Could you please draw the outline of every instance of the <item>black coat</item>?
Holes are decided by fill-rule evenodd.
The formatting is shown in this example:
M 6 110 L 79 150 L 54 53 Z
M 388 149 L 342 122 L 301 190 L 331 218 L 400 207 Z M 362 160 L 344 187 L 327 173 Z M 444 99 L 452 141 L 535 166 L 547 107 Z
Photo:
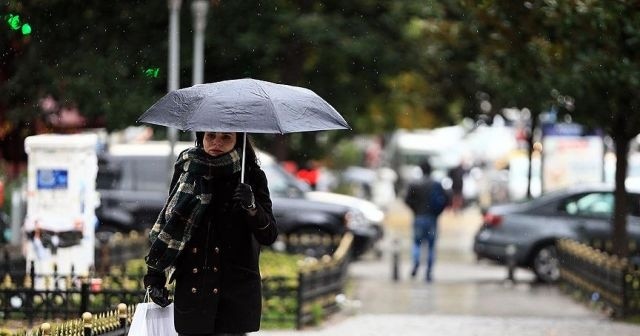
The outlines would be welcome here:
M 427 215 L 436 216 L 440 213 L 436 214 L 430 206 L 431 193 L 434 192 L 434 188 L 438 188 L 444 198 L 445 195 L 439 182 L 433 180 L 429 177 L 423 177 L 423 178 L 410 184 L 409 184 L 404 201 L 411 209 L 416 216 L 421 215 Z
M 251 185 L 255 197 L 257 212 L 255 216 L 251 216 L 231 199 L 239 180 L 239 173 L 230 178 L 213 180 L 213 199 L 206 215 L 206 221 L 193 229 L 191 238 L 176 261 L 176 268 L 172 277 L 176 283 L 174 301 L 175 329 L 180 333 L 190 334 L 211 333 L 239 333 L 257 331 L 260 325 L 262 297 L 259 263 L 260 244 L 271 245 L 278 235 L 265 175 L 261 168 L 251 167 L 245 171 L 245 182 Z

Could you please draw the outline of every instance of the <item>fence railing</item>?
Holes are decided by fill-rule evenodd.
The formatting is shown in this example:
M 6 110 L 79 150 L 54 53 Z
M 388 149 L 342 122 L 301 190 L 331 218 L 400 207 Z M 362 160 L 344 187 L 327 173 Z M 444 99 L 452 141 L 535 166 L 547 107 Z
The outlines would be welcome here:
M 22 330 L 13 334 L 13 336 L 50 336 L 55 335 L 102 336 L 126 336 L 135 310 L 135 306 L 122 303 L 116 309 L 95 315 L 88 312 L 83 313 L 81 318 L 73 319 L 58 323 L 54 323 L 44 322 L 38 327 L 31 330 Z
M 353 240 L 353 235 L 350 233 L 345 234 L 338 247 L 332 256 L 323 256 L 320 260 L 310 259 L 305 263 L 303 261 L 298 278 L 298 307 L 296 328 L 299 329 L 310 323 L 320 320 L 326 316 L 335 312 L 338 308 L 336 297 L 338 294 L 342 293 L 346 279 L 347 271 L 350 260 L 350 253 Z
M 135 310 L 135 303 L 142 302 L 144 291 L 140 279 L 131 279 L 125 270 L 120 271 L 118 276 L 102 277 L 102 283 L 93 282 L 87 277 L 79 277 L 72 274 L 63 276 L 58 274 L 36 274 L 32 264 L 22 283 L 13 282 L 9 273 L 5 274 L 4 280 L 0 286 L 0 297 L 1 319 L 20 319 L 28 321 L 30 326 L 36 321 L 55 319 L 66 320 L 90 311 L 99 312 L 97 316 L 109 317 L 113 320 L 116 313 L 110 312 L 115 307 L 126 306 L 129 321 Z M 338 309 L 336 296 L 342 293 L 347 274 L 353 235 L 347 232 L 340 242 L 335 252 L 320 259 L 310 258 L 299 261 L 299 272 L 297 278 L 285 277 L 268 277 L 263 279 L 263 324 L 289 325 L 298 329 L 321 320 Z M 45 280 L 45 289 L 36 288 L 33 281 L 39 277 Z M 80 324 L 79 320 L 70 320 L 65 328 Z M 90 335 L 105 335 L 99 327 Z M 121 335 L 114 331 L 110 335 Z
M 564 239 L 558 241 L 558 258 L 560 265 L 561 283 L 564 287 L 577 293 L 590 302 L 600 306 L 609 312 L 612 316 L 622 318 L 640 314 L 640 265 L 636 262 L 631 262 L 627 259 L 611 255 L 584 244 L 572 240 Z

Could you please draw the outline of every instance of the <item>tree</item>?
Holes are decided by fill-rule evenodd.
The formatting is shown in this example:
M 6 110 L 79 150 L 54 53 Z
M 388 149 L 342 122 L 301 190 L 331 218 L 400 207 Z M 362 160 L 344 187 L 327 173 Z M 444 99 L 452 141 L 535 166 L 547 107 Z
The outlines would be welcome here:
M 332 1 L 254 1 L 212 1 L 206 33 L 205 52 L 205 82 L 244 77 L 252 77 L 311 88 L 326 99 L 344 115 L 357 133 L 378 133 L 396 128 L 400 122 L 415 127 L 435 126 L 452 119 L 449 113 L 441 113 L 451 105 L 443 96 L 438 81 L 425 81 L 425 74 L 439 66 L 438 56 L 416 42 L 416 26 L 421 21 L 439 16 L 441 12 L 432 9 L 438 1 L 430 1 L 426 7 L 423 1 L 381 2 L 358 0 L 348 2 Z M 165 1 L 130 1 L 113 4 L 102 1 L 58 0 L 36 0 L 25 2 L 10 0 L 1 9 L 2 15 L 17 14 L 34 28 L 29 38 L 18 38 L 3 55 L 0 67 L 0 113 L 15 125 L 44 118 L 39 104 L 41 99 L 50 95 L 62 106 L 76 107 L 92 122 L 112 130 L 132 125 L 140 114 L 166 91 L 166 76 L 168 11 Z M 187 1 L 183 1 L 181 16 L 181 87 L 190 85 L 191 61 L 191 19 Z M 306 152 L 313 156 L 320 156 L 329 143 L 350 132 L 330 133 L 293 135 L 300 157 Z M 12 32 L 3 29 L 0 34 L 2 42 L 16 39 Z
M 539 9 L 545 13 L 547 22 L 560 45 L 557 66 L 557 86 L 560 92 L 572 99 L 576 103 L 568 106 L 573 116 L 584 123 L 603 127 L 614 140 L 616 157 L 615 190 L 615 208 L 613 220 L 613 244 L 615 253 L 622 256 L 628 256 L 627 218 L 628 208 L 625 181 L 627 174 L 629 143 L 640 131 L 640 54 L 640 14 L 635 3 L 626 1 L 601 2 L 597 1 L 572 1 L 568 2 L 547 3 Z
M 248 76 L 310 88 L 329 101 L 346 119 L 357 133 L 378 133 L 394 129 L 402 122 L 404 114 L 411 116 L 411 127 L 436 126 L 445 120 L 439 110 L 431 108 L 429 98 L 438 96 L 433 84 L 424 81 L 424 50 L 411 33 L 413 22 L 431 16 L 430 8 L 420 1 L 376 2 L 361 0 L 347 2 L 333 1 L 269 1 L 224 1 L 211 10 L 212 18 L 207 29 L 207 53 L 206 79 L 212 81 L 241 76 Z M 313 133 L 293 135 L 292 147 L 298 146 L 311 156 L 317 156 L 331 146 L 317 146 L 316 142 L 327 136 L 327 144 L 349 132 L 332 132 L 321 135 Z
M 2 8 L 3 17 L 10 14 L 18 15 L 32 26 L 31 36 L 22 38 L 19 48 L 11 47 L 6 54 L 1 67 L 4 74 L 2 90 L 2 104 L 8 109 L 9 119 L 13 121 L 26 120 L 30 121 L 41 116 L 40 100 L 50 94 L 62 106 L 73 106 L 79 108 L 85 116 L 104 124 L 110 129 L 122 128 L 128 125 L 160 94 L 166 90 L 162 77 L 155 78 L 145 76 L 144 70 L 158 67 L 163 74 L 166 62 L 166 43 L 167 15 L 149 15 L 149 13 L 166 13 L 166 3 L 154 1 L 129 1 L 115 6 L 102 1 L 56 0 L 26 2 L 10 1 Z M 3 38 L 16 39 L 14 32 L 2 30 Z
M 485 38 L 486 44 L 474 62 L 473 69 L 482 82 L 492 93 L 492 97 L 499 102 L 498 106 L 511 106 L 528 107 L 535 111 L 556 105 L 569 111 L 576 120 L 585 124 L 604 128 L 614 139 L 617 158 L 616 171 L 615 208 L 613 222 L 613 240 L 614 252 L 622 257 L 628 254 L 626 223 L 627 201 L 624 182 L 626 177 L 628 148 L 630 139 L 640 132 L 639 98 L 637 93 L 640 88 L 640 61 L 638 51 L 640 40 L 640 16 L 634 3 L 623 1 L 604 2 L 596 1 L 528 1 L 523 3 L 504 0 L 488 0 L 480 3 L 473 1 L 460 1 L 468 15 L 464 19 L 470 33 L 476 32 L 476 38 Z

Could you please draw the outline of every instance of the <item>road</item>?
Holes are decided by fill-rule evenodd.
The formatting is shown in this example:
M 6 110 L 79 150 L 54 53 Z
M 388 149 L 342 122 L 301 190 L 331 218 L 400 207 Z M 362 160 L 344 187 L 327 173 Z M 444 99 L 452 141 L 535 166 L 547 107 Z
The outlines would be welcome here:
M 346 300 L 341 311 L 320 326 L 298 331 L 262 331 L 254 334 L 267 336 L 304 335 L 517 335 L 604 335 L 613 334 L 617 336 L 640 335 L 640 325 L 614 322 L 601 313 L 596 311 L 560 292 L 556 286 L 536 283 L 532 272 L 517 269 L 514 282 L 507 280 L 507 271 L 504 267 L 476 261 L 471 250 L 473 234 L 482 222 L 478 209 L 470 208 L 458 214 L 444 213 L 439 222 L 438 255 L 432 283 L 426 283 L 423 278 L 410 279 L 410 233 L 411 213 L 399 200 L 389 207 L 385 224 L 386 236 L 381 245 L 383 252 L 382 258 L 376 259 L 372 254 L 350 265 L 349 275 L 350 279 L 345 289 Z M 400 251 L 399 280 L 393 280 L 393 251 Z

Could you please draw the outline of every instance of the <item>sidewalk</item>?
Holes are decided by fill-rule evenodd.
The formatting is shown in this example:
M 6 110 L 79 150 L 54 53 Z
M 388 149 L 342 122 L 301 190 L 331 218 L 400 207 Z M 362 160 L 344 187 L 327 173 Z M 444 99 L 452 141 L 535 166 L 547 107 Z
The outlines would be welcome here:
M 301 331 L 262 331 L 251 335 L 262 336 L 287 336 L 291 335 L 328 336 L 346 335 L 381 336 L 393 335 L 412 336 L 436 335 L 443 336 L 537 336 L 543 335 L 554 336 L 574 335 L 587 336 L 601 336 L 606 335 L 625 336 L 640 335 L 640 327 L 619 323 L 613 323 L 606 320 L 574 318 L 570 319 L 509 317 L 510 318 L 455 315 L 388 315 L 378 314 L 374 315 L 359 315 L 339 323 L 325 326 L 318 330 L 314 329 Z
M 349 271 L 350 280 L 345 291 L 349 301 L 345 308 L 320 326 L 299 331 L 262 331 L 251 335 L 277 336 L 296 335 L 470 335 L 478 336 L 513 335 L 609 335 L 623 336 L 640 335 L 640 325 L 612 322 L 603 315 L 573 300 L 558 290 L 556 286 L 536 284 L 530 271 L 518 270 L 515 275 L 517 282 L 506 281 L 507 272 L 505 267 L 476 262 L 471 251 L 472 237 L 480 223 L 479 214 L 476 209 L 470 209 L 459 215 L 445 214 L 439 224 L 438 254 L 433 283 L 427 284 L 423 278 L 409 279 L 410 222 L 411 216 L 399 202 L 389 209 L 386 238 L 382 246 L 384 253 L 381 260 L 369 256 L 352 264 Z M 401 252 L 400 281 L 392 280 L 392 252 L 394 239 L 398 239 Z

